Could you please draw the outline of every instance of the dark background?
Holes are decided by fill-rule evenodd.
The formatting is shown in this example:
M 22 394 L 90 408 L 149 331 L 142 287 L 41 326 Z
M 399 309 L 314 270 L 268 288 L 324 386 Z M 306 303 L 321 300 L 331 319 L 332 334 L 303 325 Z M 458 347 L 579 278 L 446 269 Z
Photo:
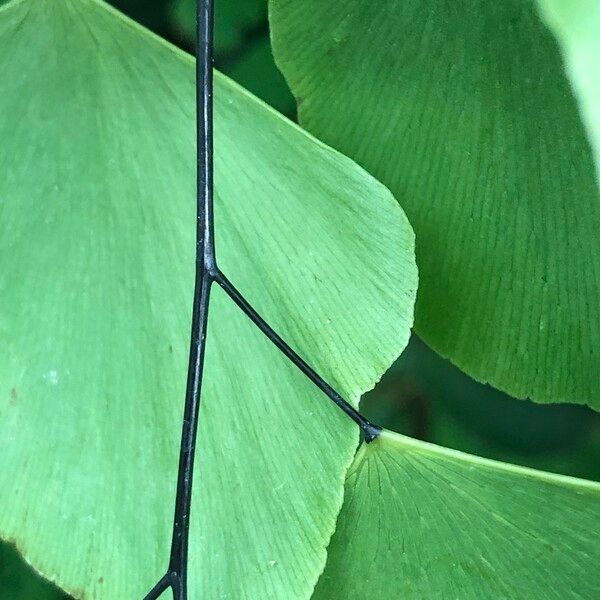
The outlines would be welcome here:
M 511 398 L 487 386 L 477 383 L 431 351 L 414 336 L 408 348 L 373 391 L 364 396 L 363 411 L 377 423 L 408 435 L 479 455 L 569 475 L 600 480 L 600 415 L 584 407 L 573 405 L 539 405 Z M 294 100 L 271 55 L 267 17 L 267 0 L 215 0 L 215 63 L 218 68 L 288 117 L 295 119 Z M 111 3 L 136 20 L 189 52 L 194 50 L 194 0 L 115 0 Z M 22 560 L 10 544 L 0 544 L 0 600 L 59 600 L 67 597 L 37 575 Z

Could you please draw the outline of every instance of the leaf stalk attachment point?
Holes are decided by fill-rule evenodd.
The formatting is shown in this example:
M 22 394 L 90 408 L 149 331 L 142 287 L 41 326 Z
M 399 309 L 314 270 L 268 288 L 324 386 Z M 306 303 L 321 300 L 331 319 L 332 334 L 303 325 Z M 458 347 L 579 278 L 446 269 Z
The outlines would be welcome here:
M 379 435 L 381 428 L 372 424 L 351 405 L 291 348 L 256 311 L 252 306 L 234 286 L 224 274 L 219 270 L 215 279 L 218 284 L 244 313 L 271 342 L 303 373 L 341 409 L 347 415 L 361 428 L 365 442 L 369 443 Z

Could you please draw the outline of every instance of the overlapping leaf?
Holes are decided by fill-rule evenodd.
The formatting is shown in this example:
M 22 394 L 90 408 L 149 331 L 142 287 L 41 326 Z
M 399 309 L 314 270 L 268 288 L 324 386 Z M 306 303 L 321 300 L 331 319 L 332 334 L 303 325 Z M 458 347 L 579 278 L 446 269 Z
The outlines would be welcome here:
M 600 484 L 494 462 L 385 432 L 378 440 L 360 450 L 347 480 L 345 501 L 329 551 L 327 566 L 314 595 L 315 600 L 331 600 L 457 598 L 464 600 L 501 599 L 511 600 L 596 598 L 600 589 L 600 546 L 597 540 L 597 528 L 600 517 Z
M 194 256 L 195 96 L 193 61 L 94 0 L 19 0 L 0 9 L 0 297 L 0 535 L 13 540 L 34 566 L 77 597 L 140 598 L 167 567 L 189 329 Z M 271 324 L 353 403 L 378 377 L 407 342 L 416 285 L 412 231 L 390 193 L 352 162 L 321 144 L 219 75 L 215 83 L 215 153 L 217 251 L 222 268 Z M 211 305 L 191 537 L 192 598 L 307 598 L 324 565 L 326 548 L 342 501 L 342 482 L 356 445 L 356 429 L 271 346 L 220 291 L 215 289 Z
M 23 0 L 0 12 L 0 67 L 11 92 L 0 99 L 0 330 L 7 357 L 0 365 L 0 532 L 14 538 L 39 569 L 78 595 L 101 598 L 139 597 L 163 569 L 168 543 L 191 295 L 193 230 L 193 76 L 190 61 L 90 0 Z M 220 77 L 216 89 L 217 226 L 219 258 L 234 280 L 288 339 L 352 400 L 378 376 L 405 340 L 415 282 L 410 229 L 385 190 L 343 158 L 314 141 Z M 575 598 L 598 595 L 598 548 L 593 534 L 598 518 L 598 486 L 469 457 L 388 434 L 360 451 L 347 483 L 347 496 L 316 597 L 330 599 L 374 597 Z M 339 483 L 353 449 L 354 431 L 268 344 L 218 291 L 210 315 L 205 398 L 192 541 L 192 597 L 279 598 L 307 597 L 324 561 L 324 550 L 340 501 Z
M 316 135 L 358 161 L 390 188 L 410 217 L 417 236 L 417 260 L 421 273 L 415 328 L 427 343 L 474 377 L 519 397 L 530 397 L 538 401 L 572 401 L 600 408 L 600 204 L 591 153 L 555 41 L 541 21 L 531 0 L 384 0 L 375 3 L 364 0 L 271 0 L 271 22 L 276 57 L 298 100 L 300 122 Z M 594 25 L 583 10 L 576 20 L 585 30 L 570 50 L 588 58 L 576 68 L 588 76 L 578 84 L 581 94 L 594 87 Z M 564 3 L 563 13 L 575 14 L 578 3 Z M 592 95 L 585 92 L 590 122 Z

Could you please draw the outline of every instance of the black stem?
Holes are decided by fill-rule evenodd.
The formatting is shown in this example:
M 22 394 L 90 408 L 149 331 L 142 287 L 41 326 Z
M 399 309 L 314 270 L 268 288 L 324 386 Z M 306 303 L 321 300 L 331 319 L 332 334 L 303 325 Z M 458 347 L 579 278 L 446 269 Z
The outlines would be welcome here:
M 172 573 L 168 573 L 162 577 L 152 589 L 145 597 L 144 600 L 155 600 L 160 597 L 160 595 L 170 587 L 172 586 Z
M 173 576 L 173 590 L 175 600 L 187 600 L 187 572 L 189 528 L 195 451 L 206 340 L 210 291 L 216 264 L 213 224 L 213 195 L 212 68 L 212 0 L 199 0 L 197 14 L 197 116 L 197 212 L 196 267 L 188 374 L 184 410 L 177 488 L 169 571 Z
M 217 267 L 214 236 L 213 197 L 213 122 L 212 105 L 213 83 L 212 67 L 213 59 L 213 0 L 197 0 L 197 59 L 196 63 L 197 97 L 197 205 L 196 264 L 190 348 L 180 452 L 170 560 L 167 572 L 146 596 L 144 600 L 156 600 L 167 588 L 172 588 L 174 600 L 187 600 L 187 572 L 189 531 L 196 441 L 197 435 L 211 286 L 216 281 L 242 311 L 249 317 L 268 339 L 346 414 L 361 427 L 365 442 L 370 443 L 382 430 L 368 421 L 303 360 L 266 322 Z
M 197 109 L 197 211 L 196 234 L 196 264 L 190 348 L 179 463 L 171 549 L 168 572 L 146 597 L 146 600 L 156 598 L 170 586 L 173 591 L 174 600 L 187 600 L 187 576 L 189 525 L 194 468 L 194 461 L 206 340 L 210 291 L 216 270 L 213 209 L 213 139 L 212 94 L 213 0 L 197 0 L 197 50 L 196 73 Z

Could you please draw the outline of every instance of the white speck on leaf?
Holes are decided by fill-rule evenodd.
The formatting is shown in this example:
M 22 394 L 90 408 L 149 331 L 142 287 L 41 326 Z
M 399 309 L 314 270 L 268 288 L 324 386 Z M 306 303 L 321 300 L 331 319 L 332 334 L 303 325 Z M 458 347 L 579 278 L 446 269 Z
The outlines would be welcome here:
M 52 385 L 57 385 L 59 382 L 59 375 L 57 371 L 55 370 L 50 370 L 44 377 L 45 380 Z

